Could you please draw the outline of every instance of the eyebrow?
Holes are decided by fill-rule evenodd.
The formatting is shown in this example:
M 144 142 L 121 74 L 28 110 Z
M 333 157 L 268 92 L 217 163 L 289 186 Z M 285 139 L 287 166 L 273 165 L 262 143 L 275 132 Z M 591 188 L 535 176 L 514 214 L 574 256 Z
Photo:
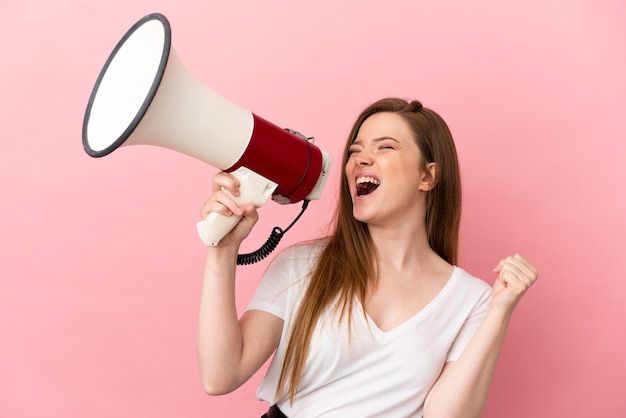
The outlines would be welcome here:
M 381 137 L 373 139 L 373 142 L 377 143 L 380 142 L 387 140 L 389 140 L 393 141 L 397 143 L 401 143 L 398 140 L 392 137 L 382 136 L 384 137 Z M 356 139 L 352 141 L 351 144 L 362 145 L 362 141 Z

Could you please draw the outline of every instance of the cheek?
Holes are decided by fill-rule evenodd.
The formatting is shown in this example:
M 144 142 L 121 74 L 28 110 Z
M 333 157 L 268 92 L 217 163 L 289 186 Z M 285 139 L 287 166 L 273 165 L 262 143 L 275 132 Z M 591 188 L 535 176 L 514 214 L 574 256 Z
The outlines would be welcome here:
M 399 162 L 390 167 L 390 170 L 393 170 L 393 178 L 396 179 L 393 183 L 392 187 L 406 193 L 415 193 L 418 189 L 420 181 L 420 173 L 414 164 L 403 162 Z

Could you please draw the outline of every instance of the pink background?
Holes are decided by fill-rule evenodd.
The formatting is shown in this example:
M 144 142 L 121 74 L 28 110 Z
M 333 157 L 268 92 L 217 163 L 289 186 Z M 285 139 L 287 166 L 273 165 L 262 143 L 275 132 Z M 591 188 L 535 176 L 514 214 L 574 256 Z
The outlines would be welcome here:
M 277 124 L 317 138 L 317 144 L 337 158 L 350 125 L 364 104 L 386 95 L 417 98 L 443 115 L 455 135 L 462 164 L 465 200 L 460 265 L 491 282 L 491 269 L 502 256 L 518 251 L 533 260 L 542 276 L 518 308 L 497 370 L 486 418 L 622 417 L 626 411 L 624 388 L 626 377 L 626 285 L 624 264 L 626 149 L 626 4 L 623 0 L 429 1 L 135 1 L 23 0 L 2 2 L 0 86 L 0 178 L 2 195 L 0 229 L 0 415 L 6 417 L 205 417 L 210 416 L 257 417 L 265 408 L 253 395 L 261 373 L 231 395 L 211 398 L 203 393 L 196 371 L 195 338 L 204 249 L 194 231 L 199 208 L 208 194 L 213 168 L 186 156 L 154 147 L 126 147 L 99 161 L 86 156 L 81 145 L 81 125 L 86 104 L 96 77 L 113 46 L 136 20 L 151 12 L 163 12 L 172 23 L 175 48 L 191 72 L 217 92 Z M 333 179 L 322 200 L 315 202 L 280 246 L 319 235 L 330 216 L 336 184 Z M 269 204 L 261 209 L 262 220 L 246 245 L 255 250 L 274 225 L 286 226 L 300 207 Z M 239 270 L 238 298 L 243 309 L 266 262 Z

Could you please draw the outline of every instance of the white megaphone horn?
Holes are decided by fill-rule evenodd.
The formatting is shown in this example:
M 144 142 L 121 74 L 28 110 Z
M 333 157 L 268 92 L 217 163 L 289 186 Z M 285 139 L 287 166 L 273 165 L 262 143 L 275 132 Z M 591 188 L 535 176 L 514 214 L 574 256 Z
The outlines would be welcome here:
M 186 154 L 237 176 L 241 183 L 240 195 L 234 198 L 238 203 L 251 202 L 260 208 L 270 196 L 281 204 L 319 199 L 324 188 L 333 158 L 299 133 L 283 129 L 232 103 L 201 83 L 185 69 L 171 45 L 171 27 L 165 16 L 156 13 L 145 16 L 132 26 L 119 42 L 109 57 L 99 75 L 90 97 L 83 123 L 82 139 L 85 150 L 91 157 L 103 157 L 121 146 L 142 144 L 160 146 Z M 212 212 L 205 220 L 198 223 L 198 234 L 206 245 L 216 245 L 241 219 L 236 216 L 227 217 Z

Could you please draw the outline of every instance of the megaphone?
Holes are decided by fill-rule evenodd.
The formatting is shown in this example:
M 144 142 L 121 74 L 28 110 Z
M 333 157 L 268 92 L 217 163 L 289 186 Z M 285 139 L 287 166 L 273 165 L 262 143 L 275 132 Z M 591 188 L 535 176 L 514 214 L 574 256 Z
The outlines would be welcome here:
M 286 130 L 227 100 L 201 83 L 184 67 L 171 44 L 171 28 L 166 16 L 154 12 L 137 21 L 122 38 L 111 53 L 99 75 L 90 97 L 83 122 L 82 138 L 85 151 L 92 157 L 103 157 L 121 146 L 136 145 L 151 145 L 165 147 L 188 155 L 237 176 L 241 184 L 239 197 L 230 196 L 239 203 L 252 202 L 259 208 L 270 198 L 282 204 L 320 199 L 332 164 L 332 157 L 314 145 L 310 138 L 291 130 Z M 205 245 L 216 245 L 241 219 L 235 215 L 228 217 L 213 213 L 197 225 L 198 232 Z

